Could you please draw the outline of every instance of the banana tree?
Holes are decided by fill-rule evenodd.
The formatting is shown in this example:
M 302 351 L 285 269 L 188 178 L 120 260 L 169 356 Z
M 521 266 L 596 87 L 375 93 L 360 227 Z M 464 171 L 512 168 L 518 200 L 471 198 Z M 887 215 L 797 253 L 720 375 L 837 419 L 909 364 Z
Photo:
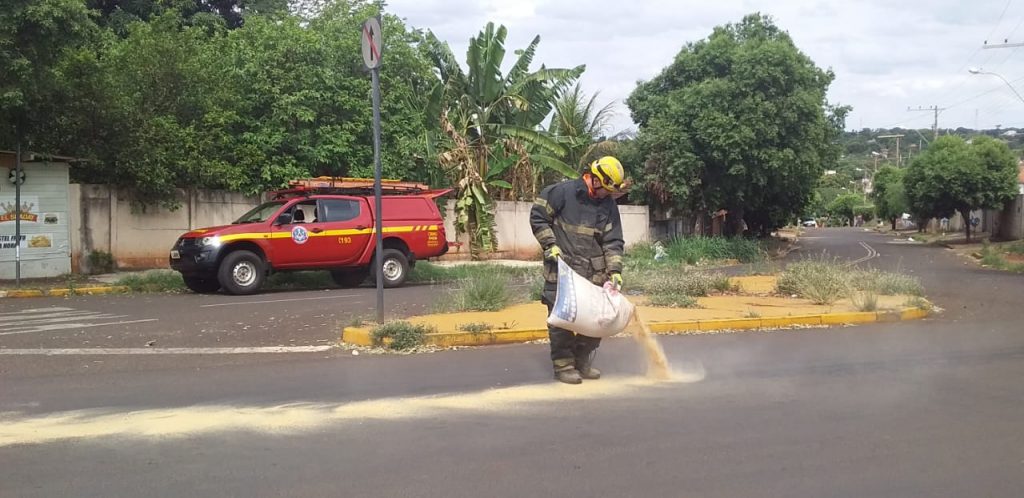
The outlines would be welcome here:
M 539 168 L 550 168 L 569 178 L 577 172 L 563 161 L 567 148 L 539 126 L 552 109 L 557 97 L 583 73 L 584 65 L 569 69 L 541 68 L 532 72 L 528 71 L 540 39 L 538 35 L 526 49 L 515 51 L 518 57 L 506 76 L 501 71 L 505 50 L 506 27 L 488 23 L 478 36 L 471 39 L 467 53 L 468 72 L 464 72 L 447 45 L 428 32 L 422 47 L 434 65 L 438 79 L 430 95 L 427 111 L 434 132 L 428 135 L 429 150 L 459 190 L 456 206 L 458 231 L 470 234 L 471 251 L 474 256 L 494 249 L 496 240 L 493 207 L 495 198 L 526 198 L 535 195 L 538 187 L 533 172 Z

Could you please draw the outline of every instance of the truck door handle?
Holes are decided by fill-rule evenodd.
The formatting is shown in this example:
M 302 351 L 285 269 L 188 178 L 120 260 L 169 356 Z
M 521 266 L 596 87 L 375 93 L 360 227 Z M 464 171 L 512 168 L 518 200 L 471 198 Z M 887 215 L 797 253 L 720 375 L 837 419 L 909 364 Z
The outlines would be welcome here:
M 357 225 L 355 228 L 358 230 L 364 230 L 368 227 L 364 225 Z
M 320 233 L 324 230 L 321 228 L 312 228 L 310 231 L 313 233 Z

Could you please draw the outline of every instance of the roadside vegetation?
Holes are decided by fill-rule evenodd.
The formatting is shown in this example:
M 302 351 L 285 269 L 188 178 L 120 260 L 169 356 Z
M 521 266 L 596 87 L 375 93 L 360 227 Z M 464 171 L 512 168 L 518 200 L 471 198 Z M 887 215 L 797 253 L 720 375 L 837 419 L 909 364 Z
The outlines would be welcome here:
M 170 270 L 152 270 L 141 273 L 129 275 L 116 281 L 115 285 L 127 287 L 131 292 L 148 293 L 174 293 L 183 292 L 187 290 L 183 279 L 180 273 Z
M 426 335 L 437 331 L 430 326 L 419 324 L 415 324 L 405 321 L 392 321 L 376 327 L 372 330 L 371 336 L 375 346 L 385 346 L 393 350 L 408 350 L 413 349 L 424 344 Z
M 837 260 L 822 257 L 808 259 L 790 264 L 779 276 L 777 283 L 777 290 L 779 294 L 799 296 L 810 300 L 816 304 L 832 304 L 841 299 L 849 297 L 861 311 L 872 311 L 877 308 L 877 296 L 905 295 L 918 296 L 923 295 L 923 288 L 917 278 L 899 273 L 881 271 L 876 269 L 864 270 L 853 268 Z
M 983 266 L 999 270 L 1008 271 L 1018 273 L 1024 273 L 1024 241 L 1019 241 L 1012 244 L 997 246 L 987 243 L 984 244 L 980 253 L 980 261 Z

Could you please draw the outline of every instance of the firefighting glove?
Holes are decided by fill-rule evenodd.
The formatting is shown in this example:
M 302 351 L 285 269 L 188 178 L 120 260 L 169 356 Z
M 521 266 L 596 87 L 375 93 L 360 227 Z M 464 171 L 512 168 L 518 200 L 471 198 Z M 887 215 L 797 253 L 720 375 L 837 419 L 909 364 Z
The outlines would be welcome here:
M 623 286 L 623 281 L 622 277 L 620 273 L 612 273 L 610 279 L 612 284 L 615 285 L 618 290 L 621 290 Z
M 556 245 L 552 245 L 544 254 L 544 258 L 548 260 L 557 260 L 561 256 L 561 252 L 560 248 Z

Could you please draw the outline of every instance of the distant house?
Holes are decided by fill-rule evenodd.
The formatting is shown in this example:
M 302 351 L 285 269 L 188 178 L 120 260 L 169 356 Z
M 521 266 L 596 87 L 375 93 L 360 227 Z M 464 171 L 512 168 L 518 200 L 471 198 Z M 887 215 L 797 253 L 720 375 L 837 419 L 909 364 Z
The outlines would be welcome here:
M 1013 137 L 1019 134 L 1017 130 L 1011 130 L 1004 131 L 1001 135 L 1005 137 Z

